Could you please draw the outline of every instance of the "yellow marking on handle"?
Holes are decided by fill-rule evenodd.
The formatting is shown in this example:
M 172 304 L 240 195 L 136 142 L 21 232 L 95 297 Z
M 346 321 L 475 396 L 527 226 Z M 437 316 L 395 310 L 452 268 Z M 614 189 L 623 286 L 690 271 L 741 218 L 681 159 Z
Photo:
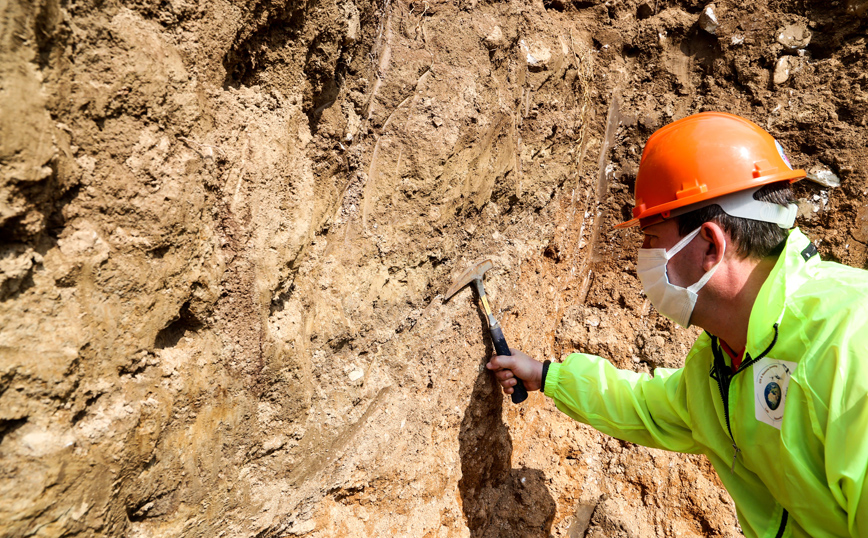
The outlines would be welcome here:
M 485 311 L 487 315 L 491 315 L 491 310 L 488 303 L 487 298 L 484 294 L 481 298 Z

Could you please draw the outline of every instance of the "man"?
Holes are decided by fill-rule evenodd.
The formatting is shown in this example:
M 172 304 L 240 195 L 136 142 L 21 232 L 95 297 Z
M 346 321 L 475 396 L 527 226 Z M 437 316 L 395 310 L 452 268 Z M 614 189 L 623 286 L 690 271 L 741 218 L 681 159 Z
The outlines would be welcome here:
M 663 127 L 647 140 L 636 181 L 634 219 L 617 227 L 641 226 L 645 241 L 638 253 L 636 270 L 648 298 L 659 312 L 683 326 L 696 325 L 706 330 L 695 342 L 681 369 L 656 369 L 653 377 L 616 368 L 602 358 L 574 352 L 561 363 L 541 363 L 515 349 L 513 356 L 494 356 L 488 364 L 507 395 L 520 377 L 529 391 L 541 389 L 565 413 L 612 436 L 649 447 L 706 455 L 735 501 L 739 520 L 746 537 L 868 536 L 868 272 L 820 260 L 815 247 L 798 229 L 790 230 L 796 215 L 789 184 L 804 177 L 804 170 L 792 170 L 780 145 L 757 125 L 734 115 L 710 112 L 690 116 Z

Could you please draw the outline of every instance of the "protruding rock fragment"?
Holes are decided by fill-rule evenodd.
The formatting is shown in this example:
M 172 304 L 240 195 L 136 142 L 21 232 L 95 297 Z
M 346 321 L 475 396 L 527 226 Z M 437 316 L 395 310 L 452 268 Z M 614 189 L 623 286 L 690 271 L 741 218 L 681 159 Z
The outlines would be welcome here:
M 351 1 L 345 3 L 342 5 L 347 21 L 347 30 L 343 40 L 345 44 L 355 43 L 358 39 L 360 34 L 360 14 L 354 3 Z
M 699 18 L 699 26 L 704 30 L 712 35 L 716 35 L 716 31 L 720 24 L 714 12 L 714 4 L 708 4 L 705 8 Z
M 830 170 L 819 166 L 814 166 L 806 173 L 806 178 L 814 182 L 829 188 L 835 188 L 840 186 L 841 182 L 839 177 Z
M 810 31 L 804 23 L 795 23 L 782 28 L 777 33 L 777 41 L 789 51 L 795 51 L 799 49 L 803 49 L 809 45 L 812 35 Z
M 31 273 L 34 266 L 34 253 L 31 249 L 21 245 L 15 244 L 0 246 L 0 299 L 4 299 L 9 295 L 19 290 L 20 286 Z
M 500 26 L 495 26 L 491 33 L 483 40 L 487 48 L 490 50 L 501 48 L 506 45 L 506 41 L 503 34 L 502 30 Z
M 800 66 L 799 58 L 791 56 L 783 56 L 777 60 L 773 75 L 773 80 L 774 84 L 779 85 L 787 81 L 792 73 L 798 70 Z
M 542 71 L 546 69 L 552 57 L 551 50 L 547 47 L 540 45 L 528 45 L 525 40 L 522 39 L 520 43 L 522 50 L 526 56 L 526 59 L 528 67 L 531 71 Z

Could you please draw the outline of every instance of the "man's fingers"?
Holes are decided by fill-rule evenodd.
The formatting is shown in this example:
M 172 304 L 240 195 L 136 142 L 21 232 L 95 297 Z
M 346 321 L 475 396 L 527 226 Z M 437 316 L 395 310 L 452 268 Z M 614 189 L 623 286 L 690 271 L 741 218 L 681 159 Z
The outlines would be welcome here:
M 492 371 L 496 380 L 501 386 L 505 394 L 513 394 L 513 388 L 522 380 L 528 390 L 539 390 L 540 380 L 543 364 L 519 350 L 511 349 L 512 355 L 492 355 L 490 361 L 486 364 L 486 368 Z
M 494 355 L 489 363 L 485 364 L 487 368 L 493 371 L 495 377 L 503 389 L 504 393 L 508 395 L 514 391 L 513 387 L 517 384 L 516 376 L 512 370 L 516 365 L 515 357 L 511 356 L 504 356 Z
M 494 355 L 486 366 L 490 369 L 496 370 L 505 369 L 512 369 L 515 365 L 515 361 L 514 357 L 508 356 L 504 356 Z
M 513 371 L 506 369 L 495 372 L 494 374 L 497 379 L 502 382 L 514 377 Z

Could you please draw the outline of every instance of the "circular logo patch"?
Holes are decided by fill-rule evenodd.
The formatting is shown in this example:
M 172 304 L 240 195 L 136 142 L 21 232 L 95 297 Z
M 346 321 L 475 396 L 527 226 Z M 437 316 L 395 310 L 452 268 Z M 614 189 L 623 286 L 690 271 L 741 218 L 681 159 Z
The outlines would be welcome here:
M 755 404 L 755 415 L 758 420 L 776 428 L 780 429 L 784 415 L 790 379 L 797 366 L 796 362 L 777 360 L 769 357 L 765 357 L 753 365 Z
M 774 411 L 778 408 L 781 402 L 782 391 L 780 385 L 775 382 L 769 382 L 764 389 L 764 395 L 766 403 L 770 410 Z

